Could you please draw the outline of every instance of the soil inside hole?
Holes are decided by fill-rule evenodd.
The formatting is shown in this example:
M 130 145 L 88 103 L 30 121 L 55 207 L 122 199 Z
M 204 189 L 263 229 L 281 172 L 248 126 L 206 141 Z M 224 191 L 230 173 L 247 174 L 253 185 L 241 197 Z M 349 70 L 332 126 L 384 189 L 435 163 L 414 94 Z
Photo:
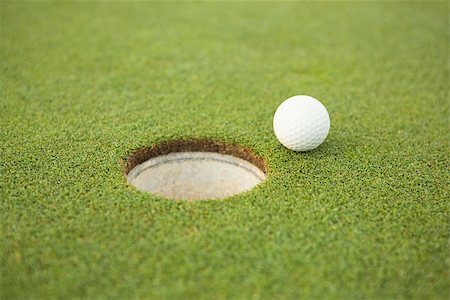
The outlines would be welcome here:
M 211 152 L 231 155 L 245 160 L 256 166 L 266 174 L 267 170 L 265 162 L 263 158 L 259 157 L 250 149 L 231 144 L 227 144 L 219 141 L 215 141 L 200 139 L 191 139 L 189 140 L 177 140 L 165 142 L 148 147 L 142 147 L 137 150 L 125 160 L 125 173 L 127 174 L 136 166 L 150 159 L 151 158 L 176 152 Z

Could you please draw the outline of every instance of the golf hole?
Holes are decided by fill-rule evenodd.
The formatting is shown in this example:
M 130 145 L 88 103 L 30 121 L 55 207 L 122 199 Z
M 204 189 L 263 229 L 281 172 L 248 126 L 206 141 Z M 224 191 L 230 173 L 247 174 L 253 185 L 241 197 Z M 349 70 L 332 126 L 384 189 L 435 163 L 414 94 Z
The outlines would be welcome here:
M 148 148 L 142 148 L 136 151 L 127 159 L 125 164 L 127 181 L 141 191 L 152 193 L 162 197 L 177 200 L 195 200 L 220 199 L 248 191 L 266 179 L 266 168 L 264 160 L 254 154 L 251 150 L 234 145 L 230 145 L 215 141 L 203 140 L 189 140 L 187 141 L 171 141 Z

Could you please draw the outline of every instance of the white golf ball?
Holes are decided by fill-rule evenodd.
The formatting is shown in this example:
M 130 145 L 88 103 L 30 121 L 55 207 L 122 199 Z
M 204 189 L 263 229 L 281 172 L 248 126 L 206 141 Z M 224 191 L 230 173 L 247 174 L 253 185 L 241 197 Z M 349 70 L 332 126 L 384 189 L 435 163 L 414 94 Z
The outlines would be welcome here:
M 282 103 L 275 112 L 273 124 L 275 134 L 278 139 L 286 148 L 296 151 L 307 151 L 317 148 L 326 138 L 328 134 L 330 126 L 330 120 L 329 115 L 324 105 L 313 97 L 302 95 L 298 95 L 289 98 Z

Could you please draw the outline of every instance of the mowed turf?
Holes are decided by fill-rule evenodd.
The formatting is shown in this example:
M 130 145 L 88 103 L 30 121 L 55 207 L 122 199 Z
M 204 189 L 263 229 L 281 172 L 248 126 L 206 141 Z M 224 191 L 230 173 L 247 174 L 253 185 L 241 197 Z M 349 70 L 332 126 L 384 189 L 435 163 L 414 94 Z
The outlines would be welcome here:
M 60 3 L 2 2 L 0 36 L 1 99 L 0 106 L 1 299 L 101 298 L 260 299 L 288 298 L 347 299 L 448 299 L 449 280 L 448 222 L 449 218 L 448 29 L 448 6 L 447 2 L 411 3 L 406 2 L 206 3 Z M 252 191 L 220 201 L 174 202 L 140 192 L 127 184 L 123 171 L 123 159 L 136 149 L 172 139 L 206 138 L 249 147 L 268 161 L 268 179 Z M 325 143 L 310 153 L 294 153 L 280 145 L 272 132 L 272 118 L 278 104 L 295 93 L 315 96 L 327 107 L 331 118 L 331 131 Z

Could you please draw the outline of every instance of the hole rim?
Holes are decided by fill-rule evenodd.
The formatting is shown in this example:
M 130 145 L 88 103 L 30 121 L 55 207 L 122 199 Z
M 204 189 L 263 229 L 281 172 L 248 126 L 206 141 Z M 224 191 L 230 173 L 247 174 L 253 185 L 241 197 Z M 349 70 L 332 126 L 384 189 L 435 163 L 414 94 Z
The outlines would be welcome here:
M 122 165 L 124 172 L 124 178 L 128 184 L 142 193 L 149 193 L 162 198 L 166 200 L 178 202 L 192 201 L 196 202 L 198 201 L 202 202 L 206 200 L 225 200 L 243 194 L 250 192 L 256 188 L 260 187 L 267 180 L 269 175 L 266 158 L 247 147 L 244 147 L 234 143 L 228 143 L 217 140 L 191 138 L 189 139 L 181 139 L 165 141 L 148 146 L 143 146 L 131 152 L 128 156 L 122 159 Z M 196 153 L 206 153 L 215 154 L 219 156 L 227 156 L 237 158 L 250 165 L 250 169 L 253 168 L 256 173 L 260 172 L 261 176 L 255 176 L 259 182 L 247 189 L 242 190 L 238 192 L 222 196 L 202 197 L 174 197 L 158 193 L 157 191 L 144 190 L 132 183 L 129 178 L 130 175 L 135 169 L 149 161 L 159 157 L 164 157 L 171 154 L 182 154 L 187 152 Z

